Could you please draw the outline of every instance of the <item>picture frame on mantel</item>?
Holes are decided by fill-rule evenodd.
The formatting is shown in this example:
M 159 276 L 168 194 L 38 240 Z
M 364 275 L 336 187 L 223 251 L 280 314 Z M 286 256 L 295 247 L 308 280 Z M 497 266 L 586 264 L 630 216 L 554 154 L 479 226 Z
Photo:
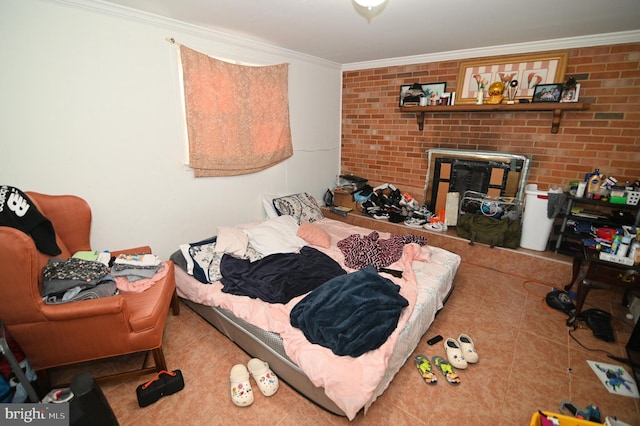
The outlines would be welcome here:
M 568 57 L 567 52 L 510 56 L 499 58 L 489 58 L 461 61 L 456 91 L 458 104 L 472 104 L 476 102 L 477 92 L 482 89 L 488 97 L 487 89 L 493 82 L 502 81 L 507 88 L 512 80 L 518 80 L 518 92 L 515 99 L 532 99 L 535 87 L 542 84 L 551 84 L 564 81 Z M 487 81 L 483 90 L 480 86 L 483 81 Z
M 436 83 L 415 83 L 411 85 L 402 85 L 400 91 L 400 98 L 399 105 L 400 107 L 411 106 L 421 106 L 420 99 L 424 98 L 423 104 L 428 105 L 428 101 L 431 96 L 435 95 L 439 98 L 440 95 L 446 91 L 446 82 L 438 82 Z
M 575 88 L 572 88 L 563 90 L 562 94 L 562 98 L 560 102 L 564 103 L 573 102 L 578 102 L 580 90 L 580 84 L 576 84 Z
M 545 102 L 560 102 L 563 89 L 565 83 L 556 83 L 554 84 L 541 84 L 537 85 L 534 89 L 534 94 L 532 98 L 532 103 Z

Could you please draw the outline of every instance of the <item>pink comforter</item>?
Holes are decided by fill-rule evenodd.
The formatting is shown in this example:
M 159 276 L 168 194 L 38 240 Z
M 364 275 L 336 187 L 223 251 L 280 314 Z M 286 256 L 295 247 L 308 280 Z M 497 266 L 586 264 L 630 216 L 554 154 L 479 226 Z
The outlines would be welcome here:
M 416 302 L 417 292 L 416 278 L 411 264 L 415 260 L 428 261 L 430 251 L 427 246 L 421 247 L 416 244 L 409 244 L 404 247 L 402 258 L 388 268 L 403 271 L 403 278 L 397 278 L 387 274 L 383 275 L 402 287 L 399 293 L 410 302 L 400 316 L 397 328 L 382 346 L 359 357 L 337 356 L 329 349 L 309 342 L 300 330 L 290 325 L 289 315 L 293 307 L 304 295 L 295 298 L 286 304 L 270 304 L 261 300 L 224 293 L 219 282 L 209 285 L 202 284 L 194 279 L 194 285 L 188 287 L 180 286 L 177 291 L 180 296 L 204 305 L 221 307 L 231 311 L 240 318 L 263 329 L 277 333 L 281 336 L 286 353 L 305 373 L 315 386 L 323 387 L 327 396 L 341 408 L 350 420 L 371 400 L 378 385 L 383 377 L 400 332 L 411 315 Z M 361 230 L 363 236 L 372 231 L 362 228 L 358 228 L 336 221 L 324 219 L 314 223 L 323 227 L 331 236 L 331 246 L 327 249 L 313 246 L 329 255 L 344 267 L 344 256 L 336 245 L 338 241 L 351 235 L 355 229 Z M 387 238 L 388 234 L 381 233 L 381 238 Z

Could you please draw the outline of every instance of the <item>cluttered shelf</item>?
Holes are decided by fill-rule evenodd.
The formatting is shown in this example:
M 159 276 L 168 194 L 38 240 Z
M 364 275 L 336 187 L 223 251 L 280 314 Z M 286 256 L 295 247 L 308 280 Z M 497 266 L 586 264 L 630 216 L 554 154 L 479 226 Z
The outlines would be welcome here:
M 561 215 L 561 223 L 559 229 L 556 229 L 557 237 L 553 245 L 555 252 L 575 253 L 579 244 L 590 240 L 594 246 L 603 247 L 607 250 L 615 249 L 615 238 L 620 229 L 627 230 L 628 234 L 633 234 L 632 228 L 640 226 L 640 208 L 637 204 L 629 204 L 617 202 L 611 202 L 611 198 L 602 199 L 584 198 L 571 195 L 567 195 L 566 211 Z M 622 233 L 620 239 L 626 237 Z

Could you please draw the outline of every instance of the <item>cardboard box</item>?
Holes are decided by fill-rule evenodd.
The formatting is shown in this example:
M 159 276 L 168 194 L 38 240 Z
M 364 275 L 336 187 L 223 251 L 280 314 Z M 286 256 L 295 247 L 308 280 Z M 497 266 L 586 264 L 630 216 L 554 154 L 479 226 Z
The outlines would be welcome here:
M 353 196 L 352 192 L 347 193 L 343 192 L 334 192 L 334 205 L 339 206 L 350 208 L 356 211 L 356 203 Z

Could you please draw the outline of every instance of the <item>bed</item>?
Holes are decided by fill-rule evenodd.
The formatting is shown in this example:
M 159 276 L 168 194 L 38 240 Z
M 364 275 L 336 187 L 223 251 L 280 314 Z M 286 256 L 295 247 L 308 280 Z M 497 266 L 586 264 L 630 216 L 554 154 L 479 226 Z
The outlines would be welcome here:
M 415 348 L 452 291 L 460 260 L 457 254 L 420 242 L 418 238 L 405 238 L 391 264 L 380 266 L 377 259 L 371 260 L 371 244 L 362 251 L 357 248 L 359 243 L 380 244 L 396 240 L 400 237 L 322 217 L 319 209 L 310 216 L 282 208 L 286 214 L 260 222 L 219 228 L 217 236 L 194 243 L 185 243 L 170 257 L 176 264 L 175 275 L 178 294 L 188 306 L 253 357 L 265 360 L 279 377 L 304 396 L 332 413 L 354 419 L 359 411 L 366 411 L 384 391 Z M 396 292 L 406 301 L 383 342 L 361 354 L 357 352 L 339 352 L 341 348 L 317 341 L 313 344 L 315 326 L 292 325 L 294 318 L 300 318 L 301 306 L 309 307 L 313 296 L 338 293 L 334 290 L 326 291 L 330 286 L 354 290 L 355 286 L 342 285 L 336 282 L 372 273 L 370 267 L 358 267 L 357 261 L 376 263 L 375 275 L 396 288 Z M 254 284 L 252 275 L 247 281 L 253 283 L 245 296 L 242 289 L 232 294 L 234 280 L 220 278 L 239 258 L 246 261 L 243 265 L 258 265 L 261 261 L 279 257 L 284 245 L 291 244 L 284 251 L 299 257 L 304 253 L 317 252 L 339 265 L 344 272 L 303 294 L 285 294 L 284 298 L 273 299 L 250 296 L 259 285 Z M 277 235 L 276 245 L 264 248 L 264 241 L 269 239 Z M 323 311 L 304 311 L 311 312 L 308 322 L 313 322 L 313 315 L 325 316 Z M 277 222 L 272 235 L 264 231 Z M 288 283 L 283 292 L 279 287 L 278 297 L 290 288 Z M 361 343 L 370 345 L 373 340 L 366 338 Z M 320 269 L 331 270 L 330 266 L 323 265 Z M 358 324 L 349 323 L 349 331 Z M 358 256 L 364 251 L 368 252 L 366 256 Z M 247 234 L 247 244 L 242 238 Z

